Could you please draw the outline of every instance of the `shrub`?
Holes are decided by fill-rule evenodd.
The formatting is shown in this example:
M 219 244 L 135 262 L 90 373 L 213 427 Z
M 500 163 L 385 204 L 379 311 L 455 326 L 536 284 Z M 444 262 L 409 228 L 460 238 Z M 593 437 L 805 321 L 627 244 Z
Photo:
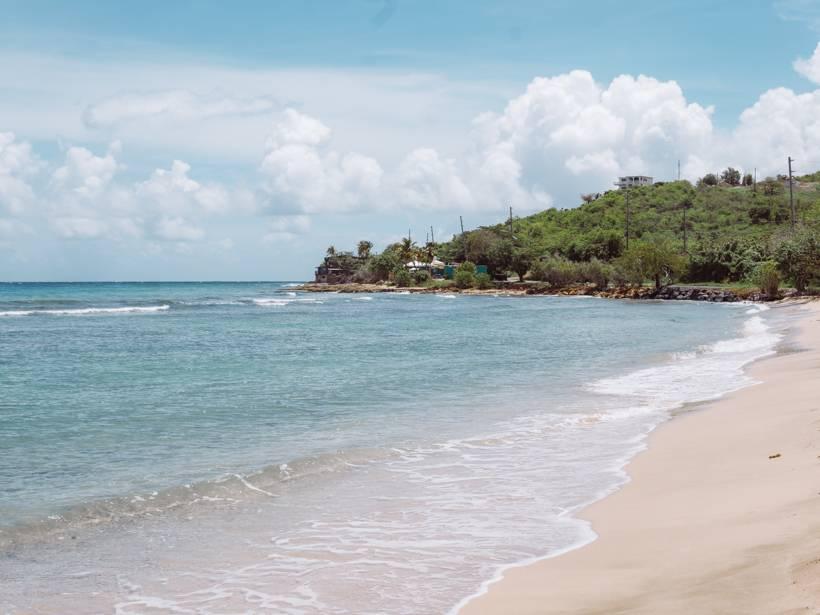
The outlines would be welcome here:
M 562 257 L 554 256 L 535 262 L 532 267 L 531 274 L 533 279 L 549 283 L 551 287 L 558 288 L 565 287 L 580 279 L 580 274 L 578 265 Z
M 815 232 L 807 229 L 803 229 L 794 235 L 780 242 L 775 251 L 775 257 L 780 269 L 794 284 L 796 289 L 802 292 L 815 279 L 820 278 L 820 240 Z
M 475 264 L 470 261 L 465 261 L 459 266 L 458 271 L 465 271 L 471 274 L 475 274 L 476 268 Z
M 594 258 L 586 263 L 580 263 L 577 265 L 580 281 L 585 282 L 592 283 L 596 288 L 603 289 L 607 287 L 612 276 L 612 267 Z
M 765 243 L 749 239 L 730 238 L 722 241 L 709 241 L 701 242 L 691 253 L 686 277 L 690 281 L 738 281 L 752 277 L 759 263 L 769 259 L 768 248 Z
M 395 282 L 398 287 L 410 287 L 413 283 L 413 277 L 409 271 L 402 267 L 395 270 L 393 276 Z
M 630 281 L 627 275 L 618 267 L 612 267 L 612 280 L 615 286 L 620 287 L 624 287 L 630 284 Z
M 424 270 L 419 270 L 414 273 L 413 277 L 416 285 L 420 286 L 424 286 L 428 284 L 432 278 L 429 272 Z
M 369 269 L 365 268 L 360 268 L 353 273 L 352 281 L 356 283 L 370 283 L 376 280 L 373 273 Z
M 465 261 L 457 269 L 453 277 L 453 281 L 456 287 L 462 289 L 469 288 L 473 286 L 475 282 L 475 271 L 476 269 L 475 264 L 469 261 Z
M 468 270 L 460 268 L 455 272 L 453 279 L 454 283 L 457 288 L 464 289 L 472 287 L 475 281 L 475 275 Z
M 475 275 L 474 280 L 475 286 L 480 289 L 490 289 L 493 285 L 492 280 L 488 273 L 481 272 Z
M 778 296 L 780 283 L 781 282 L 777 267 L 777 263 L 773 261 L 765 261 L 758 266 L 755 272 L 754 277 L 755 283 L 759 286 L 760 290 L 766 294 L 770 298 L 774 298 Z

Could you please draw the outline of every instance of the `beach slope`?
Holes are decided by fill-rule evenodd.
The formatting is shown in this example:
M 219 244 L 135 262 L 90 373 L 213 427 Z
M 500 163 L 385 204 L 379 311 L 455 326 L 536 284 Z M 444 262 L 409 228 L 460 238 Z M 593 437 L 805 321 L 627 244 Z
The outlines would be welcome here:
M 820 303 L 789 307 L 803 312 L 794 341 L 800 351 L 781 354 L 753 365 L 750 372 L 761 383 L 735 393 L 699 411 L 682 415 L 659 428 L 650 438 L 650 447 L 627 466 L 632 481 L 618 492 L 582 511 L 580 516 L 590 521 L 599 538 L 589 545 L 564 555 L 511 570 L 461 610 L 464 615 L 491 614 L 742 613 L 747 614 L 820 613 Z

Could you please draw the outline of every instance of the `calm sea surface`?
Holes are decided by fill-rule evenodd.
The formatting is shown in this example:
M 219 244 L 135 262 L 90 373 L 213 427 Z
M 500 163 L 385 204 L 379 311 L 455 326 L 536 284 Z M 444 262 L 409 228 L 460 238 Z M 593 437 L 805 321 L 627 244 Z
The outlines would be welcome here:
M 616 301 L 582 298 L 374 294 L 299 294 L 287 283 L 214 283 L 0 284 L 0 611 L 12 613 L 445 613 L 506 567 L 573 547 L 595 537 L 586 524 L 572 517 L 577 508 L 617 488 L 624 481 L 623 466 L 653 428 L 683 404 L 708 399 L 750 383 L 742 366 L 771 352 L 779 339 L 777 323 L 761 306 Z

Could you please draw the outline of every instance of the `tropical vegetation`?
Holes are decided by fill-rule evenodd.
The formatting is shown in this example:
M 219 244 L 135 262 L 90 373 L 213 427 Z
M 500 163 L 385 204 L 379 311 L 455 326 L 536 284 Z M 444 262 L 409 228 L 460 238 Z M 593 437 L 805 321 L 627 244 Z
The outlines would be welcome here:
M 731 167 L 719 174 L 708 174 L 696 182 L 678 181 L 581 196 L 582 205 L 568 209 L 551 208 L 528 216 L 460 233 L 445 243 L 428 242 L 420 246 L 408 238 L 386 247 L 381 253 L 374 253 L 370 241 L 359 242 L 356 256 L 329 248 L 328 258 L 354 272 L 356 281 L 391 281 L 405 285 L 438 281 L 404 276 L 405 264 L 411 261 L 461 263 L 452 280 L 457 287 L 491 286 L 493 279 L 533 280 L 558 287 L 581 283 L 597 286 L 651 283 L 657 288 L 675 281 L 694 283 L 745 283 L 762 286 L 767 293 L 783 281 L 802 291 L 820 284 L 820 172 L 795 179 L 791 199 L 787 178 L 780 176 L 759 181 Z M 475 263 L 486 267 L 486 275 L 476 274 Z

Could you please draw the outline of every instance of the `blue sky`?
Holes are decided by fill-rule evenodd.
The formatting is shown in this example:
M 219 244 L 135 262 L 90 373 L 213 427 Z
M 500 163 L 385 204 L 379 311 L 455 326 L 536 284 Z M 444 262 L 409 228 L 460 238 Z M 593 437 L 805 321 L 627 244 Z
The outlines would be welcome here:
M 363 237 L 382 245 L 412 229 L 422 241 L 431 224 L 440 238 L 455 232 L 459 214 L 472 226 L 498 220 L 509 203 L 521 214 L 549 206 L 575 206 L 580 192 L 605 190 L 619 172 L 669 176 L 680 158 L 687 178 L 731 164 L 776 173 L 786 151 L 805 165 L 817 167 L 820 64 L 820 8 L 806 0 L 728 2 L 570 1 L 515 2 L 378 0 L 220 3 L 216 2 L 65 3 L 0 1 L 0 183 L 0 279 L 303 279 L 330 242 L 343 249 Z

